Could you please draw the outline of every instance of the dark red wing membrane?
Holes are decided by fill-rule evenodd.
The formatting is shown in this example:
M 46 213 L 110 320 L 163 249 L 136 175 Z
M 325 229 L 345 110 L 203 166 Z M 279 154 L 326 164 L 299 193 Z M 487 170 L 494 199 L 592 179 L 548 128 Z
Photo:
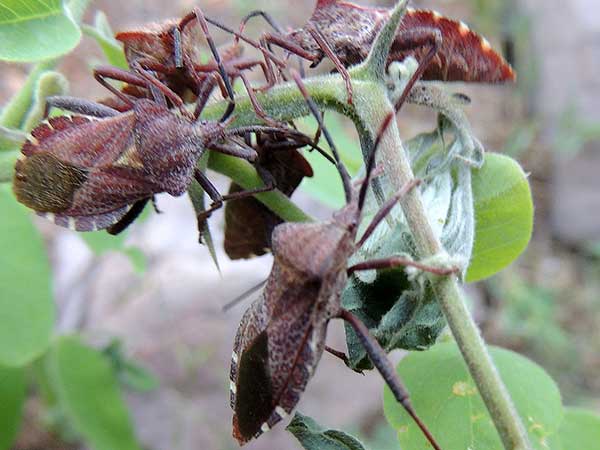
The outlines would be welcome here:
M 280 264 L 275 264 L 262 296 L 253 304 L 243 317 L 235 340 L 231 368 L 231 404 L 234 411 L 233 422 L 233 436 L 243 444 L 267 431 L 289 414 L 297 404 L 322 355 L 325 340 L 326 322 L 315 326 L 312 321 L 312 308 L 320 290 L 320 282 L 291 282 L 283 272 Z
M 232 260 L 249 258 L 265 254 L 271 247 L 271 233 L 278 224 L 282 223 L 282 219 L 257 200 L 253 198 L 245 198 L 228 202 L 225 208 L 225 235 L 224 246 L 227 254 Z M 304 177 L 311 177 L 313 173 L 309 163 L 297 150 L 283 151 L 271 151 L 267 148 L 258 149 L 260 166 L 271 174 L 277 188 L 287 196 L 291 196 Z M 228 193 L 239 192 L 243 190 L 239 185 L 232 184 Z
M 401 60 L 410 55 L 414 56 L 418 60 L 426 54 L 428 48 L 419 48 L 409 51 L 397 50 L 403 47 L 403 31 L 421 28 L 431 28 L 440 30 L 443 38 L 442 45 L 437 54 L 424 72 L 422 79 L 431 80 L 495 83 L 516 80 L 516 74 L 510 65 L 495 51 L 491 47 L 486 39 L 469 29 L 466 24 L 442 16 L 435 11 L 419 10 L 408 10 L 402 21 L 390 54 L 389 61 Z
M 490 45 L 486 39 L 471 30 L 464 23 L 447 18 L 434 11 L 408 8 L 401 22 L 388 62 L 400 61 L 409 56 L 414 56 L 418 61 L 429 51 L 428 47 L 415 47 L 410 45 L 410 32 L 426 29 L 437 29 L 442 33 L 443 41 L 438 53 L 426 69 L 422 79 L 429 80 L 496 83 L 516 80 L 516 74 L 509 64 Z M 356 64 L 365 59 L 377 33 L 390 16 L 391 9 L 362 6 L 342 0 L 319 0 L 310 21 L 323 32 L 345 66 Z M 290 35 L 302 46 L 307 46 L 307 33 L 294 32 Z M 351 34 L 351 41 L 347 38 L 340 40 L 340 32 L 334 33 L 343 23 L 347 24 L 341 33 Z

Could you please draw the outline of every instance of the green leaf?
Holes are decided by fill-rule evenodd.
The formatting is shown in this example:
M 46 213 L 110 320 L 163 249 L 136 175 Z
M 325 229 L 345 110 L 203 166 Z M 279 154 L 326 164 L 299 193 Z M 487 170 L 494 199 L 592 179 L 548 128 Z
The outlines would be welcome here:
M 99 10 L 96 14 L 93 27 L 87 24 L 82 25 L 82 29 L 85 34 L 95 39 L 101 48 L 108 62 L 113 66 L 128 69 L 128 65 L 124 53 L 122 43 L 118 41 L 114 38 L 114 34 L 108 22 L 106 15 Z
M 23 369 L 17 368 L 8 368 L 0 366 L 0 403 L 3 407 L 0 407 L 0 450 L 9 449 L 13 441 L 17 434 L 21 420 L 21 414 L 25 396 L 25 375 Z
M 565 415 L 558 433 L 563 450 L 590 450 L 598 447 L 600 443 L 600 416 L 585 410 L 573 408 L 565 408 Z
M 532 234 L 533 226 L 533 205 L 531 192 L 527 177 L 518 163 L 509 157 L 497 154 L 487 154 L 484 166 L 479 170 L 473 172 L 473 186 L 476 228 L 475 233 L 475 241 L 472 258 L 466 277 L 466 282 L 474 282 L 491 276 L 514 262 L 527 246 Z
M 54 319 L 54 310 L 50 282 L 51 273 L 43 240 L 31 222 L 31 216 L 28 210 L 16 202 L 8 185 L 0 186 L 0 209 L 2 216 L 0 223 L 0 305 L 0 364 L 11 366 L 22 366 L 41 354 L 49 345 Z
M 197 217 L 206 210 L 205 197 L 205 192 L 198 182 L 192 182 L 188 189 L 188 195 Z M 209 221 L 207 220 L 204 225 L 202 230 L 199 230 L 200 234 L 200 241 L 206 245 L 212 260 L 218 272 L 221 272 L 217 254 L 212 235 Z M 203 174 L 206 171 L 209 157 L 208 153 L 205 153 L 198 162 L 197 167 Z M 197 227 L 201 227 L 199 223 Z
M 306 450 L 366 450 L 362 443 L 353 437 L 343 432 L 329 429 L 325 429 L 318 424 L 311 418 L 300 413 L 296 412 L 295 416 L 286 429 L 288 431 L 294 435 Z
M 408 388 L 415 410 L 428 426 L 442 448 L 453 449 L 469 449 L 502 450 L 504 447 L 455 343 L 439 344 L 427 352 L 410 354 L 399 363 L 398 372 Z M 558 430 L 563 417 L 563 410 L 558 387 L 542 368 L 520 355 L 500 348 L 490 348 L 492 357 L 526 427 L 535 450 L 548 450 L 547 442 Z M 387 420 L 397 430 L 401 447 L 405 450 L 431 449 L 420 431 L 386 387 L 384 393 L 384 409 Z
M 55 61 L 46 61 L 35 66 L 28 76 L 20 90 L 16 94 L 12 96 L 8 103 L 4 106 L 0 114 L 0 125 L 10 128 L 20 129 L 25 116 L 30 107 L 34 90 L 38 79 L 40 75 L 51 69 L 55 66 Z
M 305 151 L 303 154 L 312 166 L 315 176 L 303 179 L 300 189 L 328 206 L 338 209 L 345 204 L 344 192 L 339 173 L 334 165 L 316 151 L 309 152 Z M 332 136 L 337 149 L 350 175 L 356 174 L 362 165 L 362 156 L 357 135 L 352 138 L 352 129 L 345 126 L 338 116 L 328 113 L 325 117 L 325 123 Z M 316 121 L 313 117 L 301 119 L 297 121 L 300 130 L 309 134 L 316 129 Z M 319 145 L 326 150 L 330 150 L 326 142 L 322 137 Z
M 0 59 L 16 62 L 28 62 L 44 60 L 54 58 L 67 53 L 77 45 L 81 37 L 79 28 L 60 0 L 4 0 L 0 6 L 0 55 Z
M 48 367 L 54 389 L 58 396 L 60 404 L 76 430 L 80 433 L 95 450 L 109 449 L 130 450 L 141 449 L 135 437 L 128 411 L 119 390 L 117 378 L 108 359 L 100 352 L 83 344 L 75 337 L 61 337 L 55 342 L 48 355 Z

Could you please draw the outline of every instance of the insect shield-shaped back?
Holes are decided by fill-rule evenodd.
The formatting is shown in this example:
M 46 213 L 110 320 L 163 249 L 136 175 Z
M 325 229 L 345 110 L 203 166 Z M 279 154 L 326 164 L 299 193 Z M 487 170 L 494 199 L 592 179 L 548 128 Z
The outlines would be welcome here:
M 131 111 L 102 119 L 96 119 L 84 116 L 63 116 L 52 118 L 36 127 L 22 148 L 23 157 L 16 163 L 13 189 L 18 200 L 58 225 L 81 231 L 90 231 L 107 228 L 121 220 L 133 205 L 158 193 L 167 192 L 173 195 L 181 195 L 190 183 L 196 162 L 206 144 L 223 135 L 223 126 L 219 124 L 196 124 L 149 100 L 138 100 Z

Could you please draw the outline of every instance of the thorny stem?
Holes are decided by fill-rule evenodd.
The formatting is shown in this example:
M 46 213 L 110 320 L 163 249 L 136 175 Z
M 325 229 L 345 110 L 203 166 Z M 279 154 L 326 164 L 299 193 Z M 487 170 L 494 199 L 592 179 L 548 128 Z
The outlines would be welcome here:
M 494 422 L 497 430 L 507 450 L 527 450 L 531 449 L 525 428 L 491 358 L 478 328 L 466 305 L 465 297 L 459 287 L 457 276 L 447 276 L 431 281 L 443 312 L 464 359 Z M 426 258 L 444 251 L 441 243 L 433 231 L 427 216 L 418 190 L 413 190 L 399 200 L 421 258 Z M 409 162 L 400 139 L 397 127 L 391 126 L 380 150 L 388 178 L 397 190 L 414 178 Z M 381 118 L 374 118 L 372 126 L 377 126 L 386 114 L 385 108 L 381 108 Z
M 474 380 L 495 424 L 506 450 L 531 450 L 531 446 L 523 424 L 488 352 L 479 330 L 468 309 L 456 275 L 431 279 L 442 310 Z M 354 107 L 349 107 L 345 100 L 345 89 L 340 76 L 330 76 L 326 78 L 307 79 L 305 83 L 310 94 L 321 108 L 333 109 L 350 117 L 363 137 L 367 134 L 367 141 L 372 140 L 382 120 L 391 109 L 384 87 L 379 83 L 353 80 Z M 401 206 L 415 240 L 418 252 L 422 259 L 439 254 L 443 249 L 429 222 L 419 191 L 413 190 L 401 199 Z M 392 123 L 382 140 L 380 156 L 387 175 L 397 190 L 414 178 L 407 156 L 402 145 L 397 126 Z M 268 97 L 259 97 L 265 112 L 280 120 L 291 120 L 307 113 L 304 100 L 294 86 L 283 84 L 273 89 Z M 251 107 L 244 98 L 237 102 L 236 125 L 249 124 L 249 117 Z M 208 167 L 218 169 L 212 156 Z M 219 112 L 209 112 L 210 116 L 217 117 Z

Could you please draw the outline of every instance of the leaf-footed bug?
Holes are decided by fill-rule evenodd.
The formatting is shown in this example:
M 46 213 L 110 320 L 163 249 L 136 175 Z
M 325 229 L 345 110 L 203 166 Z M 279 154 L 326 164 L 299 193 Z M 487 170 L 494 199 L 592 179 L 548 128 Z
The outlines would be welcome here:
M 207 148 L 252 161 L 258 156 L 254 150 L 237 142 L 220 142 L 234 135 L 246 133 L 248 129 L 226 129 L 229 110 L 220 122 L 205 122 L 198 119 L 201 109 L 197 108 L 193 115 L 186 110 L 180 97 L 138 65 L 136 74 L 113 68 L 96 69 L 96 77 L 101 80 L 107 77 L 121 80 L 151 91 L 155 99 L 132 99 L 115 89 L 110 89 L 127 105 L 128 111 L 120 112 L 99 104 L 69 97 L 57 97 L 49 99 L 49 104 L 84 115 L 54 117 L 39 125 L 22 147 L 23 157 L 17 162 L 13 188 L 18 200 L 59 225 L 81 231 L 89 231 L 108 228 L 108 232 L 119 232 L 135 219 L 147 201 L 157 193 L 166 192 L 172 195 L 182 195 L 194 177 L 214 201 L 213 209 L 229 198 L 237 198 L 272 189 L 272 186 L 221 197 L 204 174 L 196 169 L 196 162 Z M 177 107 L 179 114 L 168 108 L 166 98 Z
M 512 68 L 498 53 L 493 50 L 487 40 L 471 30 L 462 22 L 447 18 L 435 11 L 421 10 L 407 8 L 388 58 L 388 63 L 402 60 L 408 56 L 414 56 L 420 63 L 427 54 L 426 47 L 437 47 L 437 54 L 429 63 L 421 79 L 428 80 L 455 81 L 496 83 L 515 80 L 516 76 Z M 375 37 L 391 13 L 391 9 L 362 6 L 343 0 L 317 0 L 314 11 L 306 25 L 286 34 L 280 32 L 263 34 L 261 41 L 267 46 L 276 45 L 311 62 L 311 67 L 317 66 L 326 55 L 314 30 L 321 30 L 326 40 L 334 50 L 336 58 L 346 67 L 359 63 L 367 57 Z M 254 11 L 244 18 L 240 27 L 240 32 L 249 18 L 258 15 L 268 18 L 269 23 L 275 22 L 263 11 Z
M 419 426 L 435 450 L 440 448 L 427 428 L 419 418 L 411 404 L 407 393 L 385 353 L 361 321 L 341 306 L 341 294 L 349 275 L 356 271 L 389 268 L 405 265 L 414 265 L 442 276 L 451 275 L 455 270 L 424 266 L 402 258 L 393 257 L 379 260 L 367 261 L 348 268 L 348 260 L 362 245 L 405 193 L 418 184 L 416 179 L 385 202 L 360 239 L 355 243 L 367 190 L 375 164 L 376 150 L 395 114 L 391 111 L 382 124 L 366 164 L 366 175 L 357 193 L 351 186 L 348 174 L 340 161 L 334 144 L 322 121 L 319 111 L 306 90 L 298 73 L 293 71 L 293 77 L 320 125 L 333 153 L 345 189 L 347 205 L 335 213 L 330 221 L 313 223 L 285 223 L 275 228 L 272 237 L 274 263 L 262 294 L 244 314 L 235 339 L 231 367 L 231 405 L 234 411 L 233 422 L 233 436 L 242 444 L 267 431 L 291 412 L 298 402 L 323 353 L 328 322 L 333 318 L 343 318 L 354 328 L 373 362 L 398 400 Z M 405 88 L 409 92 L 415 80 L 411 80 Z M 398 111 L 406 95 L 395 105 Z M 426 59 L 421 62 L 420 72 L 427 63 Z
M 147 26 L 138 30 L 133 30 L 117 33 L 116 38 L 124 43 L 124 49 L 129 65 L 139 64 L 143 68 L 155 71 L 159 79 L 180 95 L 190 92 L 196 95 L 205 95 L 201 103 L 206 101 L 214 85 L 219 84 L 224 97 L 232 98 L 233 92 L 230 80 L 241 79 L 258 116 L 268 122 L 272 122 L 261 109 L 246 73 L 256 67 L 260 67 L 265 77 L 267 84 L 257 90 L 266 90 L 276 82 L 272 64 L 281 69 L 287 65 L 258 43 L 241 35 L 237 37 L 262 52 L 265 60 L 242 58 L 243 48 L 238 40 L 224 49 L 220 57 L 213 40 L 208 31 L 208 23 L 217 23 L 212 19 L 204 16 L 200 8 L 196 8 L 178 21 L 168 21 L 161 24 Z M 214 61 L 207 63 L 201 63 L 201 50 L 202 38 L 199 31 L 201 31 L 214 56 Z M 221 24 L 226 31 L 234 32 Z
M 225 232 L 224 245 L 225 251 L 231 259 L 251 258 L 265 254 L 271 248 L 271 236 L 273 228 L 284 221 L 255 198 L 246 198 L 227 203 L 225 210 Z M 273 133 L 257 133 L 254 147 L 258 154 L 258 158 L 255 164 L 257 171 L 266 171 L 272 178 L 274 183 L 281 192 L 290 197 L 304 178 L 313 176 L 312 168 L 308 162 L 297 149 L 313 143 L 299 141 L 298 137 L 290 137 L 285 133 L 277 132 Z M 232 184 L 229 192 L 233 193 L 242 190 L 238 185 Z

